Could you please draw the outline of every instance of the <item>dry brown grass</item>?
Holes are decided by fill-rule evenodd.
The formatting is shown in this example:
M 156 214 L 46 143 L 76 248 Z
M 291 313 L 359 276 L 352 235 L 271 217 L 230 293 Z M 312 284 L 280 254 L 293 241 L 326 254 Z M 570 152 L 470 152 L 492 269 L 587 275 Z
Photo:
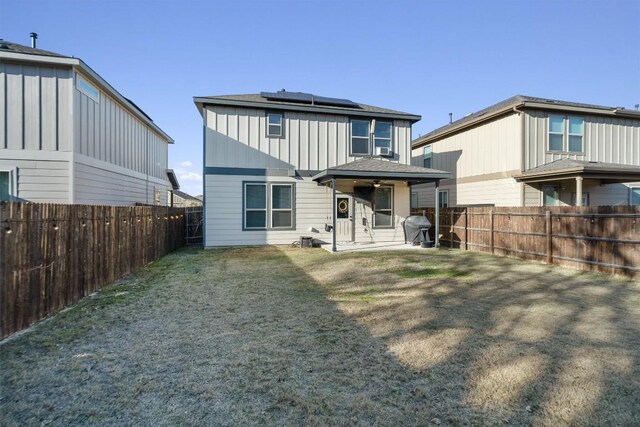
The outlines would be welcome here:
M 310 425 L 640 425 L 640 287 L 639 283 L 479 254 L 447 251 L 362 253 L 333 256 L 321 250 L 278 248 L 252 248 L 210 251 L 183 250 L 169 256 L 0 346 L 0 425 L 122 425 L 236 425 L 241 424 Z

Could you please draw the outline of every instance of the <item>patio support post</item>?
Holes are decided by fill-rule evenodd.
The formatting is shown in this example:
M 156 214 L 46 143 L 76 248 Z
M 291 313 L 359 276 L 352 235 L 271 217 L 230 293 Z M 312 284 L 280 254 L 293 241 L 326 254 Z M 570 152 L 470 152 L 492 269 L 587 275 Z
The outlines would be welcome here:
M 337 252 L 336 241 L 336 224 L 337 226 L 336 215 L 337 210 L 336 207 L 336 179 L 332 178 L 331 182 L 332 188 L 332 226 L 332 252 Z
M 434 247 L 438 249 L 440 245 L 439 240 L 439 228 L 440 230 L 439 218 L 440 214 L 439 209 L 440 209 L 439 204 L 439 180 L 436 180 L 435 183 L 435 240 Z
M 583 177 L 579 176 L 577 177 L 576 178 L 576 201 L 575 205 L 579 207 L 583 205 L 582 203 L 583 193 Z

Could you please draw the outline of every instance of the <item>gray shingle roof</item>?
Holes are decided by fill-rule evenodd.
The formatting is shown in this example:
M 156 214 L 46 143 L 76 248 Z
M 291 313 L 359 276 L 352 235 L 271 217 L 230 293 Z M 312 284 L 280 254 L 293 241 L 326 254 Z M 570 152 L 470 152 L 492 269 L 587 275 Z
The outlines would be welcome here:
M 566 158 L 564 158 L 527 170 L 520 175 L 524 177 L 535 175 L 559 173 L 566 172 L 624 172 L 626 173 L 634 171 L 640 173 L 640 166 L 629 165 L 613 163 L 598 162 L 594 161 L 584 161 Z
M 233 101 L 260 103 L 268 104 L 274 106 L 282 105 L 291 106 L 296 106 L 302 108 L 310 106 L 307 104 L 303 104 L 295 102 L 274 100 L 265 98 L 258 94 L 239 94 L 236 95 L 204 96 L 195 98 L 205 99 L 215 103 L 216 100 Z M 400 111 L 373 106 L 356 102 L 357 107 L 334 106 L 322 105 L 321 108 L 340 111 L 347 113 L 350 111 L 362 111 L 374 114 L 403 115 L 401 116 L 414 116 L 416 121 L 420 120 L 421 116 Z
M 621 107 L 611 107 L 592 104 L 565 101 L 521 95 L 517 95 L 507 99 L 459 119 L 449 124 L 437 128 L 413 141 L 412 146 L 418 145 L 422 142 L 453 130 L 475 122 L 480 122 L 484 119 L 491 116 L 496 113 L 507 111 L 524 103 L 528 103 L 545 104 L 551 106 L 558 106 L 572 108 L 586 108 L 611 112 Z M 632 110 L 624 110 L 628 113 L 638 113 Z
M 342 178 L 360 178 L 398 180 L 432 180 L 449 178 L 451 174 L 445 171 L 397 163 L 385 160 L 374 158 L 366 157 L 344 164 L 336 166 L 326 169 L 312 178 L 317 181 L 331 177 Z
M 41 49 L 36 48 L 32 48 L 28 46 L 23 45 L 0 39 L 0 52 L 7 52 L 27 54 L 34 55 L 69 58 L 71 57 Z

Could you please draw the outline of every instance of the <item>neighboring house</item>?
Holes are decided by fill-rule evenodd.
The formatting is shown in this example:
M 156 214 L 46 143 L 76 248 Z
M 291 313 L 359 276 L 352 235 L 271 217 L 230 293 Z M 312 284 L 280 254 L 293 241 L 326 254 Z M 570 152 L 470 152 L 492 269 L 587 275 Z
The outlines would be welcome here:
M 433 182 L 449 176 L 446 172 L 411 166 L 411 125 L 421 118 L 416 115 L 355 103 L 348 100 L 322 97 L 303 93 L 280 92 L 249 95 L 195 97 L 194 101 L 204 121 L 204 173 L 205 247 L 244 245 L 289 244 L 304 236 L 310 236 L 320 241 L 332 242 L 334 251 L 336 242 L 404 242 L 402 222 L 410 213 L 410 186 L 418 183 Z
M 440 206 L 485 206 L 604 205 L 640 204 L 640 112 L 626 109 L 552 100 L 522 96 L 516 96 L 437 129 L 413 141 L 413 164 L 450 171 L 454 177 L 442 181 L 439 194 Z M 414 187 L 412 204 L 416 207 L 434 206 L 435 192 L 433 184 Z
M 139 108 L 119 93 L 80 59 L 0 40 L 0 199 L 24 200 L 34 202 L 123 205 L 145 204 L 166 205 L 169 183 L 167 175 L 168 144 L 174 142 Z
M 195 207 L 202 206 L 202 200 L 181 191 L 177 190 L 172 190 L 169 195 L 170 201 L 169 205 L 173 207 Z

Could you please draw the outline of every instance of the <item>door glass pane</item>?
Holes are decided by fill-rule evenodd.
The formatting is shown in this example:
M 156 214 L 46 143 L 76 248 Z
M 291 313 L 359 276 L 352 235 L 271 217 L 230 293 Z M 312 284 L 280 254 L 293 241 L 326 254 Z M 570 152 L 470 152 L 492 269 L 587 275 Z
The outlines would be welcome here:
M 246 228 L 266 228 L 266 211 L 246 211 Z
M 9 172 L 0 172 L 0 201 L 8 201 L 9 199 L 9 191 L 10 187 L 9 178 Z
M 391 188 L 377 188 L 375 191 L 375 210 L 387 209 L 391 209 Z
M 543 189 L 543 204 L 546 206 L 552 206 L 557 205 L 558 197 L 558 192 L 557 187 L 553 186 L 543 186 L 542 191 Z
M 260 184 L 246 184 L 246 208 L 251 209 L 266 209 L 266 185 Z
M 291 186 L 287 185 L 272 185 L 272 198 L 273 196 L 272 205 L 272 209 L 291 209 L 292 205 Z
M 392 220 L 391 212 L 389 211 L 376 211 L 375 214 L 374 222 L 376 227 L 392 226 L 390 225 L 392 225 L 391 218 Z
M 563 147 L 563 135 L 549 134 L 549 150 L 552 151 L 562 151 Z
M 564 119 L 562 116 L 549 116 L 549 131 L 555 133 L 561 133 L 561 135 L 564 131 L 563 127 Z
M 338 196 L 336 200 L 337 208 L 337 213 L 336 217 L 339 219 L 348 219 L 350 216 L 349 209 L 350 207 L 349 198 L 339 197 Z
M 272 214 L 272 227 L 292 227 L 292 216 L 291 211 L 273 211 Z

